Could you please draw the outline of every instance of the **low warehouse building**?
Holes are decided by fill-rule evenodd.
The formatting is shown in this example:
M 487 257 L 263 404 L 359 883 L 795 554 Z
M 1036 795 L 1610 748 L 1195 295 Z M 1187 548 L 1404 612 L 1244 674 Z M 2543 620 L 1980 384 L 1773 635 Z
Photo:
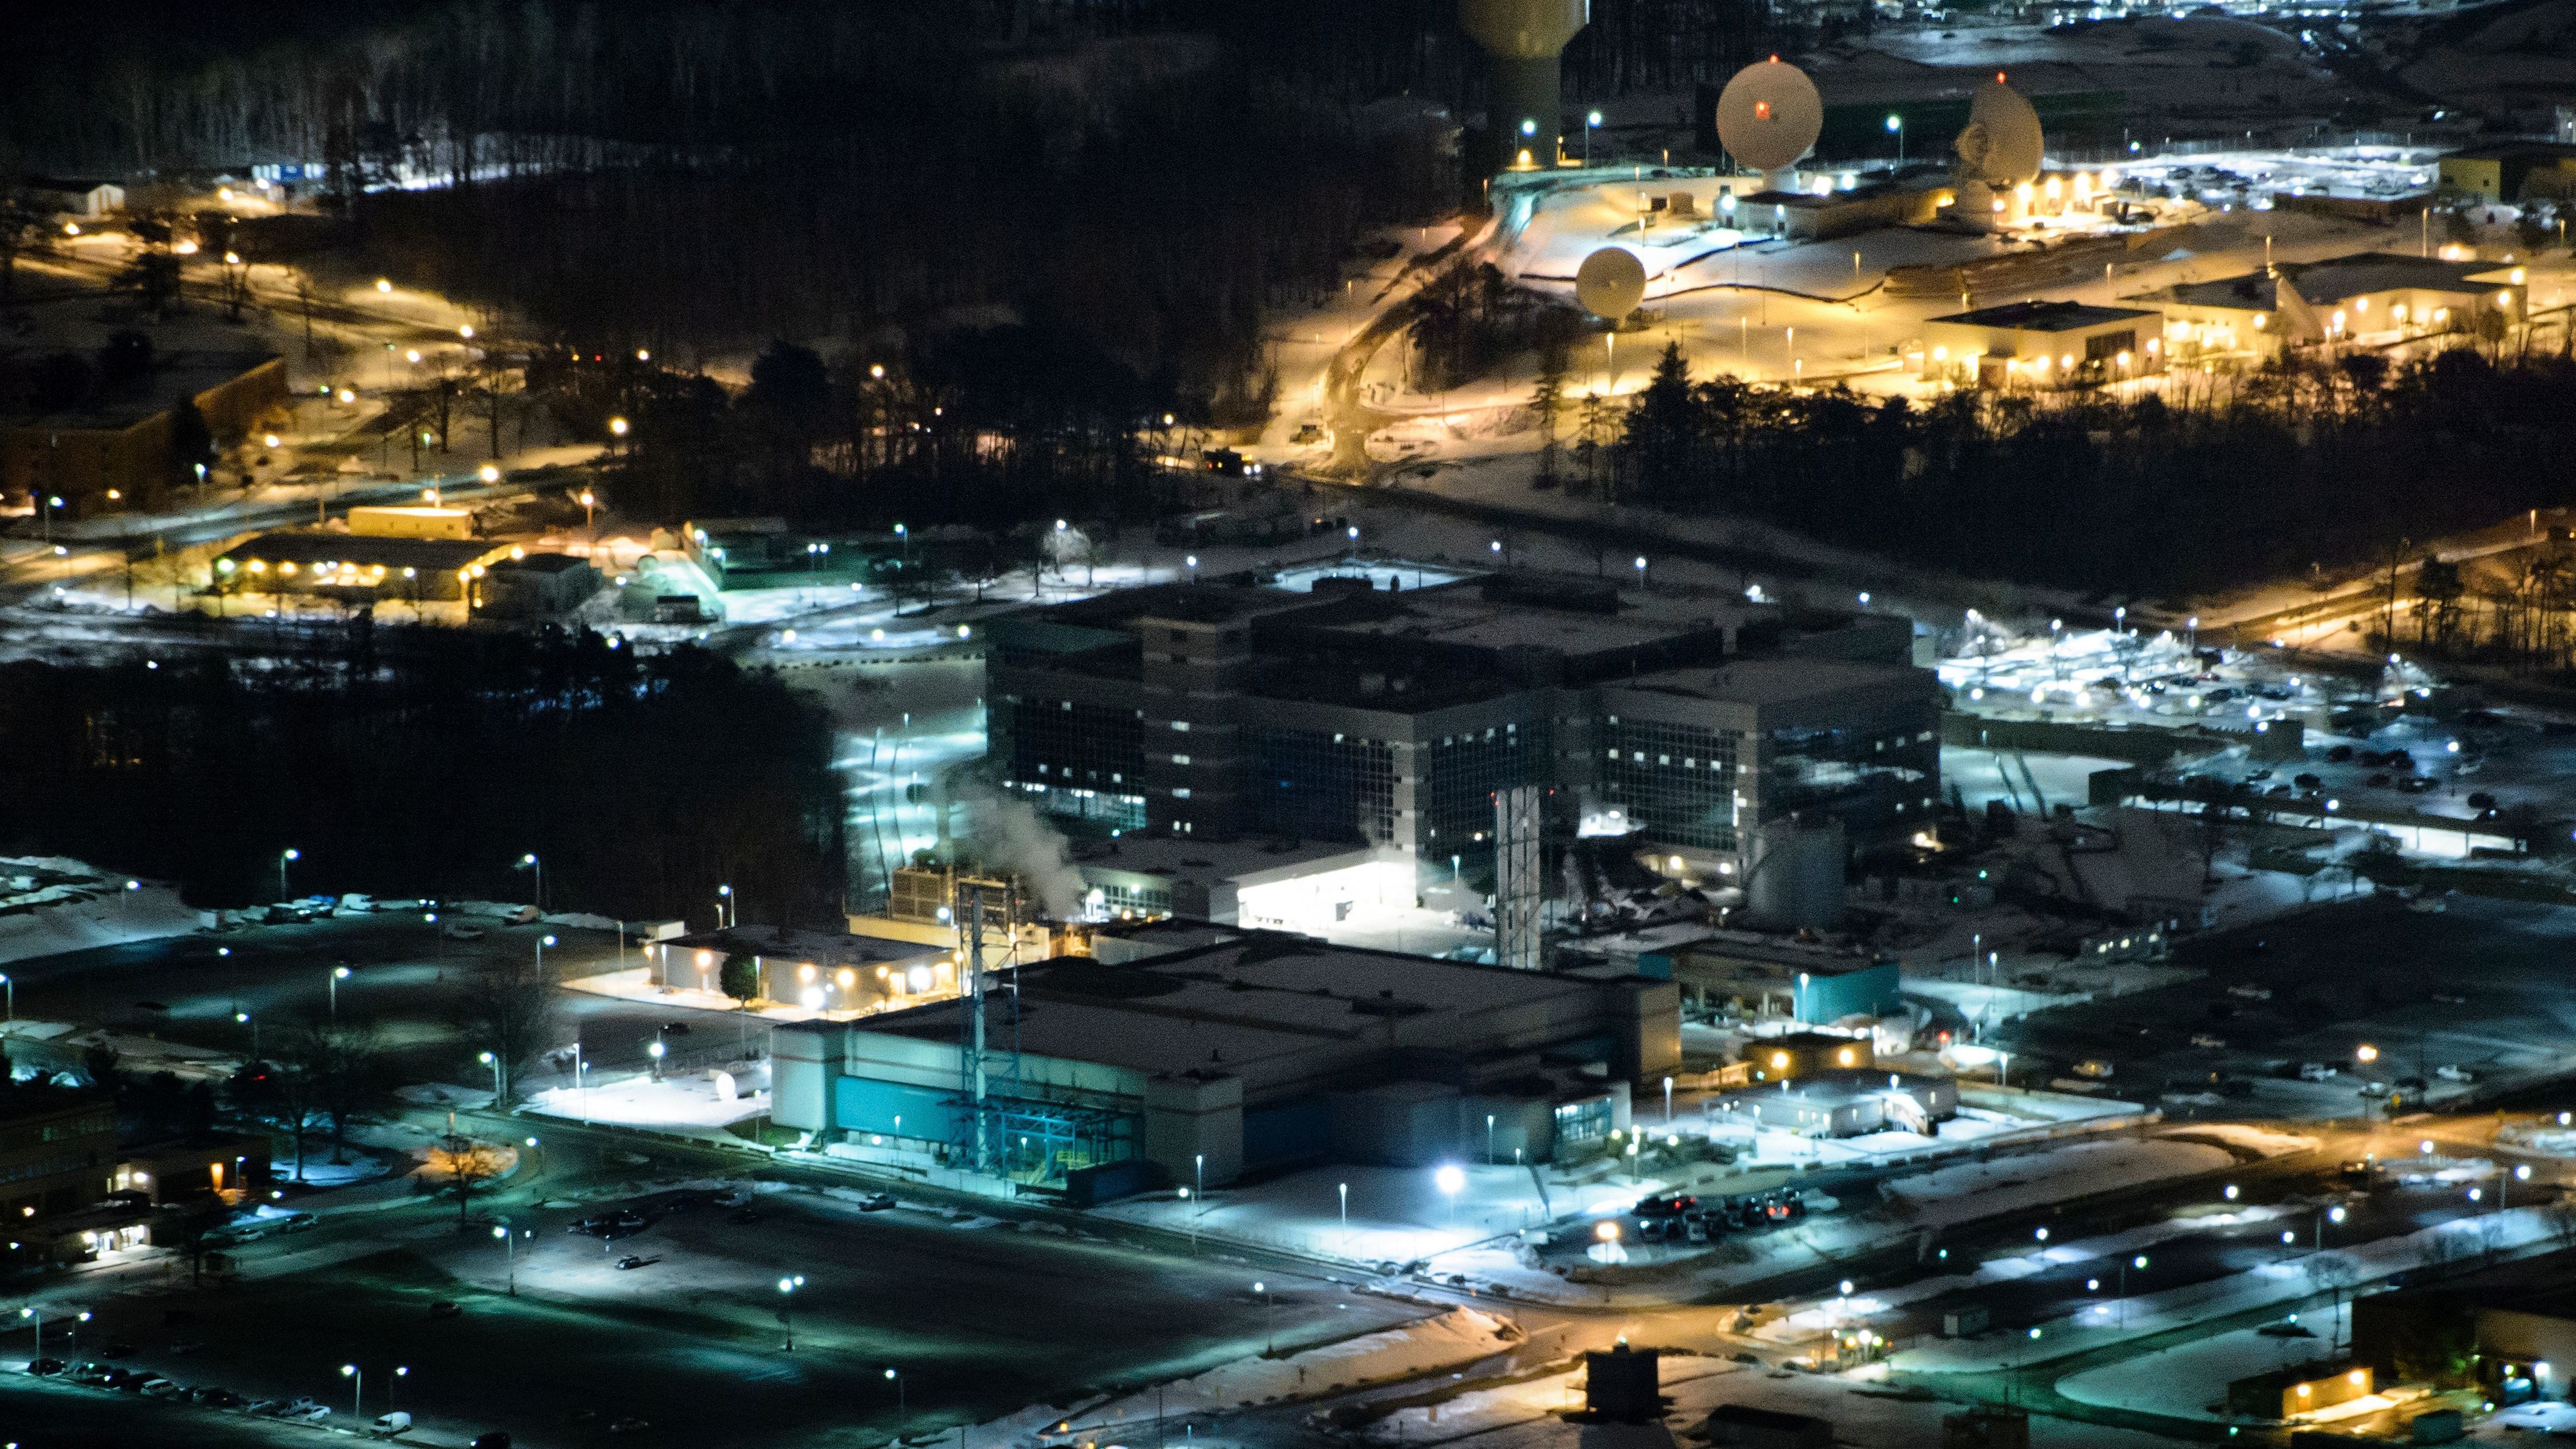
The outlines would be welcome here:
M 1001 1149 L 991 1168 L 1025 1184 L 1056 1185 L 1080 1170 L 1140 1159 L 1174 1180 L 1228 1183 L 1244 1172 L 1330 1159 L 1412 1166 L 1491 1153 L 1542 1162 L 1601 1141 L 1627 1123 L 1629 1084 L 1673 1071 L 1680 1061 L 1677 999 L 1671 984 L 1623 974 L 1553 975 L 1330 946 L 1300 937 L 1176 922 L 1120 940 L 1129 960 L 1059 957 L 1019 968 L 1014 989 L 986 998 L 983 1135 Z M 965 1057 L 973 1017 L 962 998 L 846 1023 L 806 1022 L 775 1030 L 775 1121 L 832 1142 L 892 1139 L 964 1166 L 979 1126 Z
M 1709 1103 L 1710 1116 L 1752 1123 L 1766 1129 L 1816 1137 L 1840 1138 L 1894 1129 L 1932 1136 L 1938 1123 L 1957 1115 L 1957 1084 L 1949 1078 L 1897 1073 L 1834 1070 L 1781 1081 L 1777 1086 L 1725 1094 Z
M 349 603 L 451 601 L 476 598 L 491 565 L 509 558 L 512 545 L 485 541 L 296 532 L 264 534 L 220 555 L 213 563 L 215 586 L 221 594 L 320 595 Z
M 542 618 L 568 613 L 597 593 L 602 586 L 602 577 L 589 561 L 566 554 L 530 554 L 523 557 L 514 549 L 511 556 L 491 563 L 482 582 L 481 604 L 485 613 L 499 618 Z
M 2527 293 L 2524 269 L 2506 263 L 2419 258 L 2387 253 L 2362 253 L 2308 263 L 2283 262 L 2265 271 L 2177 286 L 2136 299 L 2162 307 L 2167 356 L 2176 362 L 2233 357 L 2250 360 L 2266 359 L 2289 345 L 2360 341 L 2385 342 L 2449 331 L 2473 331 L 2487 315 L 2511 324 L 2526 317 Z
M 2114 382 L 2162 371 L 2161 316 L 2157 312 L 2068 301 L 2023 301 L 1932 318 L 1924 326 L 1923 375 L 1980 386 L 2068 387 Z

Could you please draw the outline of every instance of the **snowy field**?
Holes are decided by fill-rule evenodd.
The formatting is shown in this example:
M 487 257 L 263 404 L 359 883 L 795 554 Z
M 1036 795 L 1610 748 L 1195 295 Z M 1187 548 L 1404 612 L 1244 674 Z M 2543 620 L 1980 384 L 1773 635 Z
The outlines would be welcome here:
M 1984 1162 L 1967 1163 L 1885 1182 L 1882 1189 L 1894 1210 L 1923 1225 L 1946 1225 L 2124 1188 L 2222 1170 L 2236 1161 L 2224 1148 L 2193 1143 L 2152 1139 L 2085 1142 Z

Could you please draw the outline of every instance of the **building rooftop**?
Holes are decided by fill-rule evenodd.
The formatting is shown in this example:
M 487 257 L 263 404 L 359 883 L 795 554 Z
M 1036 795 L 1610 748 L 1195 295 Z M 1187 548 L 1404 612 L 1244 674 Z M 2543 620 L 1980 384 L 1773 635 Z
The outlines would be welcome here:
M 2123 321 L 2157 318 L 2154 312 L 2068 301 L 2045 301 L 2033 300 L 2000 305 L 1932 318 L 1933 322 L 2040 332 L 2064 332 Z
M 1670 669 L 1642 676 L 1626 687 L 1638 690 L 1700 698 L 1720 702 L 1767 706 L 1821 698 L 1850 690 L 1876 688 L 1893 683 L 1914 682 L 1931 689 L 1936 679 L 1929 672 L 1906 663 L 1878 663 L 1808 658 L 1734 659 L 1715 668 Z
M 2569 159 L 2576 159 L 2576 145 L 2554 142 L 2527 140 L 2502 142 L 2462 149 L 2446 153 L 2439 159 L 2446 160 Z
M 687 934 L 660 944 L 681 952 L 704 951 L 742 954 L 831 968 L 876 965 L 946 954 L 941 948 L 909 941 L 755 924 Z
M 1078 869 L 1122 872 L 1173 879 L 1230 880 L 1242 884 L 1260 884 L 1274 874 L 1282 878 L 1305 873 L 1328 863 L 1359 865 L 1374 857 L 1369 848 L 1342 841 L 1252 840 L 1228 842 L 1138 833 L 1077 845 L 1073 863 Z
M 1402 1028 L 1402 1023 L 1477 1014 L 1599 992 L 1602 984 L 1560 976 L 1342 947 L 1279 933 L 1251 932 L 1194 949 L 1116 964 L 1079 957 L 1061 957 L 1020 968 L 1019 1046 L 1027 1053 L 1103 1063 L 1146 1073 L 1235 1072 L 1248 1064 L 1323 1047 L 1446 1035 Z M 951 1043 L 959 1039 L 963 1007 L 952 1001 L 920 1006 L 858 1023 L 856 1029 Z
M 2277 280 L 2269 273 L 2258 272 L 2209 281 L 2179 284 L 2160 293 L 2138 298 L 2134 300 L 2165 300 L 2184 305 L 2270 312 L 2277 309 Z
M 2283 263 L 2276 269 L 2293 284 L 2299 295 L 2312 305 L 2327 306 L 2358 296 L 2401 290 L 2438 291 L 2472 294 L 2488 290 L 2495 284 L 2472 280 L 2509 270 L 2506 264 L 2480 261 L 2457 262 L 2384 253 L 2363 253 L 2311 263 Z
M 459 570 L 506 555 L 510 545 L 486 540 L 465 540 L 363 535 L 326 532 L 276 532 L 258 536 L 227 551 L 223 556 L 243 565 L 255 560 L 273 565 L 289 561 L 306 568 L 323 563 L 350 563 L 366 569 L 381 564 L 391 573 L 404 568 Z
M 589 560 L 562 553 L 540 553 L 518 558 L 505 558 L 490 565 L 493 572 L 518 571 L 547 574 L 558 574 L 589 566 Z

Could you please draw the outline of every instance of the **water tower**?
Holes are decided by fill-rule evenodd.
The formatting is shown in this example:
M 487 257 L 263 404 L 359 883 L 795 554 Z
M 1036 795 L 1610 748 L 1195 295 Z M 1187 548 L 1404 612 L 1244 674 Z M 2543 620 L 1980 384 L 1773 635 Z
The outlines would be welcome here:
M 1562 122 L 1560 90 L 1562 49 L 1588 22 L 1590 0 L 1459 0 L 1460 26 L 1489 54 L 1488 123 L 1496 135 L 1506 165 L 1517 165 L 1523 151 L 1535 167 L 1552 167 L 1557 159 Z

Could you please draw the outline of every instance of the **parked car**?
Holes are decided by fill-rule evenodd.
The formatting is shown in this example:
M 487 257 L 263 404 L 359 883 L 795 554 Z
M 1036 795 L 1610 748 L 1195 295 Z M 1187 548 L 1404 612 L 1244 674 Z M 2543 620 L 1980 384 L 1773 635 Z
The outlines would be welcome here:
M 64 1361 L 52 1358 L 38 1358 L 30 1361 L 26 1371 L 32 1376 L 47 1377 L 63 1374 L 67 1366 Z
M 461 941 L 473 941 L 482 939 L 487 933 L 484 928 L 465 922 L 450 922 L 442 927 L 442 934 L 449 939 Z
M 2388 1083 L 2375 1080 L 2367 1080 L 2362 1083 L 2358 1090 L 2359 1095 L 2368 1099 L 2379 1099 L 2389 1096 L 2392 1089 Z
M 2300 1065 L 2297 1075 L 2301 1081 L 2322 1083 L 2331 1079 L 2338 1074 L 2338 1069 L 2333 1065 L 2315 1062 L 2308 1062 Z
M 414 1426 L 410 1412 L 395 1410 L 379 1416 L 369 1426 L 370 1433 L 383 1437 L 393 1437 L 407 1432 Z
M 223 1387 L 206 1386 L 190 1390 L 191 1401 L 203 1406 L 220 1409 L 236 1409 L 244 1407 L 248 1401 L 243 1396 Z
M 451 1318 L 461 1316 L 462 1312 L 461 1306 L 452 1300 L 434 1300 L 429 1307 L 429 1315 L 434 1318 Z
M 186 1387 L 166 1378 L 156 1378 L 143 1382 L 139 1390 L 145 1397 L 185 1399 L 188 1394 Z
M 2474 1083 L 2477 1079 L 2477 1075 L 2472 1069 L 2455 1064 L 2446 1064 L 2436 1068 L 2435 1075 L 2444 1080 L 2457 1083 Z
M 863 1212 L 875 1212 L 893 1209 L 898 1206 L 897 1200 L 889 1193 L 875 1193 L 861 1200 L 859 1206 Z
M 620 1270 L 633 1270 L 653 1265 L 662 1260 L 657 1256 L 652 1257 L 635 1255 L 629 1255 L 618 1260 L 614 1266 Z

